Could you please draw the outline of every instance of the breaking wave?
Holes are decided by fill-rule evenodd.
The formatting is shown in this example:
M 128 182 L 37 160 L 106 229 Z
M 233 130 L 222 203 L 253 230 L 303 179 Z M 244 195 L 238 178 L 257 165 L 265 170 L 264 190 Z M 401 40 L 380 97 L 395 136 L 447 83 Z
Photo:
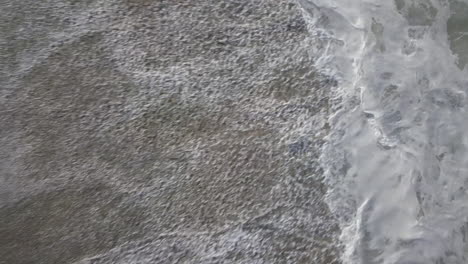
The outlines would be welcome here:
M 303 0 L 302 5 L 310 23 L 310 32 L 317 41 L 317 66 L 338 81 L 333 100 L 333 114 L 330 120 L 331 131 L 321 159 L 330 188 L 327 198 L 328 204 L 341 223 L 342 230 L 341 239 L 345 248 L 343 263 L 407 263 L 435 263 L 439 264 L 468 263 L 468 114 L 467 109 L 468 71 L 468 1 L 442 0 Z

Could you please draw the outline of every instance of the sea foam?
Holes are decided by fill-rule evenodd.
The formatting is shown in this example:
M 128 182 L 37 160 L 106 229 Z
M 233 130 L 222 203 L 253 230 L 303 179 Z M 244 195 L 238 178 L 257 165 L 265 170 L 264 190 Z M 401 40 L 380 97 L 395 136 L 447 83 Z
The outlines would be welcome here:
M 329 189 L 327 200 L 332 211 L 340 221 L 342 230 L 341 239 L 345 249 L 343 263 L 468 263 L 468 235 L 468 118 L 466 96 L 468 88 L 468 1 L 426 0 L 305 0 L 301 3 L 310 22 L 310 32 L 317 40 L 317 67 L 337 79 L 339 85 L 335 88 L 332 109 L 334 113 L 330 119 L 331 131 L 321 159 Z

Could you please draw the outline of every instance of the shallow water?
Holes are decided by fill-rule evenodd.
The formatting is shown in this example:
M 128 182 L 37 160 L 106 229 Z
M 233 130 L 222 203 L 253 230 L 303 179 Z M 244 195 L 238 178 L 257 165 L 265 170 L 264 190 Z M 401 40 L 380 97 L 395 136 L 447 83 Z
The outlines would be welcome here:
M 203 0 L 199 1 L 149 0 L 1 0 L 0 8 L 0 264 L 99 264 L 167 264 L 171 263 L 204 264 L 233 263 L 244 264 L 299 263 L 336 264 L 338 227 L 323 199 L 326 192 L 318 160 L 327 125 L 329 79 L 316 73 L 309 49 L 312 45 L 302 13 L 295 0 Z
M 331 119 L 331 131 L 321 159 L 330 188 L 327 198 L 329 206 L 340 219 L 342 230 L 341 239 L 346 248 L 343 258 L 343 263 L 468 263 L 468 247 L 466 239 L 468 225 L 468 118 L 466 96 L 468 88 L 468 1 L 425 0 L 385 1 L 303 0 L 302 4 L 309 18 L 311 33 L 318 38 L 315 48 L 318 56 L 317 65 L 326 73 L 337 79 L 339 84 L 335 90 L 334 113 Z

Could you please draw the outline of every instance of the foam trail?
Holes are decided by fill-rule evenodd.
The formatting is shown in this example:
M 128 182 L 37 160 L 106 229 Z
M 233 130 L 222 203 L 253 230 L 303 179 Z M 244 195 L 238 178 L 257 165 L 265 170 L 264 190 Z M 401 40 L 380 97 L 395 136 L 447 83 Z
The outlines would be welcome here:
M 341 238 L 346 250 L 343 257 L 343 263 L 447 263 L 468 263 L 467 243 L 468 203 L 468 118 L 466 96 L 468 86 L 468 1 L 428 0 L 385 1 L 379 0 L 303 0 L 303 7 L 310 15 L 311 33 L 319 39 L 320 53 L 317 64 L 338 80 L 333 116 L 330 121 L 332 130 L 322 160 L 330 190 L 327 199 L 331 209 L 339 217 L 343 232 Z

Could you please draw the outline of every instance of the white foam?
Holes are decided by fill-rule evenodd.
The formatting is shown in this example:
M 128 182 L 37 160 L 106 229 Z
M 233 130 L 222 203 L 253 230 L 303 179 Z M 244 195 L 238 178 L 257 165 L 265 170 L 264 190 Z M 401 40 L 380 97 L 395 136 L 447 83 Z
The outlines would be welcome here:
M 311 16 L 311 33 L 320 38 L 321 46 L 317 64 L 338 79 L 339 84 L 335 91 L 336 97 L 335 113 L 330 121 L 332 130 L 322 160 L 330 190 L 327 199 L 331 209 L 338 217 L 342 225 L 342 240 L 346 248 L 343 258 L 344 263 L 467 263 L 468 256 L 466 239 L 468 224 L 468 118 L 466 96 L 468 89 L 468 71 L 466 65 L 468 54 L 468 1 L 440 0 L 400 0 L 392 1 L 370 0 L 303 0 L 303 7 Z

